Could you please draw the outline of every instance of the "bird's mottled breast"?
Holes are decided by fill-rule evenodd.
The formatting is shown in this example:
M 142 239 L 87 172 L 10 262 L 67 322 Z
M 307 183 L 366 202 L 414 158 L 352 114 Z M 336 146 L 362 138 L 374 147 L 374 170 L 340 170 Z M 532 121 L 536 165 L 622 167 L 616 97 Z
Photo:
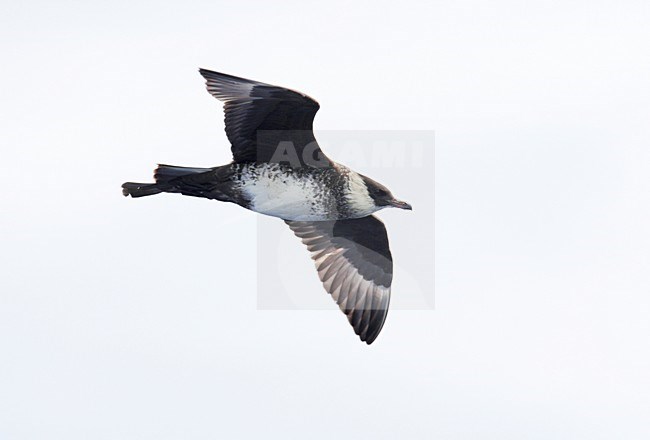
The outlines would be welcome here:
M 246 207 L 256 212 L 289 220 L 304 221 L 316 221 L 358 217 L 357 212 L 352 212 L 350 204 L 355 198 L 350 196 L 351 190 L 365 191 L 365 187 L 359 189 L 357 180 L 350 178 L 350 173 L 355 173 L 343 167 L 313 168 L 294 168 L 281 164 L 273 163 L 253 164 L 255 163 L 236 165 L 234 176 L 236 188 L 247 202 Z

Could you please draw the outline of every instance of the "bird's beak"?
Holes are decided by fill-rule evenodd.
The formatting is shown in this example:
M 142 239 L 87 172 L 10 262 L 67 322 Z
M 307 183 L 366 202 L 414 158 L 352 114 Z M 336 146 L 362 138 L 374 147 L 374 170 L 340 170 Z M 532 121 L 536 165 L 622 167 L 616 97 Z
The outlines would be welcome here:
M 408 203 L 406 202 L 393 199 L 394 200 L 389 201 L 389 205 L 398 208 L 408 210 L 412 210 L 412 206 Z

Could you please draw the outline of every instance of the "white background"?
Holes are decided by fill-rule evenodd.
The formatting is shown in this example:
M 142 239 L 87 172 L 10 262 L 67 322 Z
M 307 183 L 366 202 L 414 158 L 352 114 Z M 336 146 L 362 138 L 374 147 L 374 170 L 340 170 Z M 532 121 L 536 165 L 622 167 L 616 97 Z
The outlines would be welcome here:
M 482 2 L 287 2 L 283 3 L 134 1 L 95 2 L 3 2 L 0 6 L 0 268 L 0 439 L 205 439 L 226 438 L 649 439 L 650 183 L 650 11 L 646 1 Z M 295 88 L 317 98 L 323 107 L 316 119 L 316 129 L 436 129 L 436 311 L 393 311 L 375 345 L 360 344 L 338 311 L 263 311 L 255 309 L 256 215 L 231 205 L 175 196 L 123 200 L 118 186 L 125 180 L 148 180 L 155 162 L 210 166 L 230 161 L 219 104 L 206 94 L 196 68 L 202 66 Z M 390 215 L 390 231 L 405 227 L 404 216 Z M 304 292 L 324 295 L 314 279 Z

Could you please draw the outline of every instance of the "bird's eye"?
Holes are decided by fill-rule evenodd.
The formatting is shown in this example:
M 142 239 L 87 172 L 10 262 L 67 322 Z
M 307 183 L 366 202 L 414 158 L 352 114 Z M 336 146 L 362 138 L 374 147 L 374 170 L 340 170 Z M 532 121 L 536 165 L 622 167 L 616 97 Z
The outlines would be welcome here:
M 377 196 L 380 197 L 386 197 L 388 194 L 389 193 L 385 190 L 380 188 L 377 188 L 376 193 Z

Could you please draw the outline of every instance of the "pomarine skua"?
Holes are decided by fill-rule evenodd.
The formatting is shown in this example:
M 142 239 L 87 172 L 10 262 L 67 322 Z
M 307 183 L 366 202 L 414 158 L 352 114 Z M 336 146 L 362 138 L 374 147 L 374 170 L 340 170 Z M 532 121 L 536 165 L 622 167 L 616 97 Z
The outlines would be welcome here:
M 209 168 L 200 168 L 158 165 L 154 175 L 155 183 L 126 183 L 122 185 L 124 195 L 136 198 L 161 193 L 176 193 L 234 203 L 258 213 L 281 218 L 308 248 L 324 287 L 337 303 L 362 341 L 371 344 L 382 329 L 388 310 L 393 272 L 393 264 L 385 226 L 373 213 L 387 207 L 412 209 L 408 203 L 396 199 L 386 187 L 373 180 L 327 158 L 320 149 L 313 133 L 313 120 L 319 108 L 316 101 L 300 92 L 200 68 L 200 74 L 205 78 L 208 92 L 224 104 L 226 132 L 234 159 L 230 164 Z

